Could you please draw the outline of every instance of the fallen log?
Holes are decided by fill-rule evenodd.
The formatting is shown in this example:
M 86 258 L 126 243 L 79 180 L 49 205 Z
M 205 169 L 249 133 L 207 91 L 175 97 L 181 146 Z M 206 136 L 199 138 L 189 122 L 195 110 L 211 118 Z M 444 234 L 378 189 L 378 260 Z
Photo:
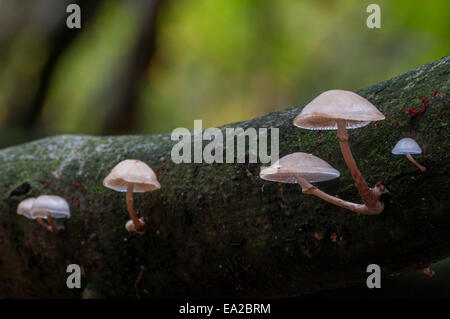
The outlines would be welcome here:
M 447 127 L 449 108 L 450 55 L 358 92 L 382 110 L 387 119 L 349 132 L 353 154 L 369 186 L 381 180 L 391 193 L 381 196 L 385 210 L 378 216 L 362 216 L 301 193 L 299 185 L 270 183 L 259 178 L 260 164 L 174 164 L 169 156 L 174 143 L 168 134 L 159 135 L 94 137 L 86 136 L 55 136 L 0 150 L 0 297 L 78 298 L 83 297 L 129 298 L 208 297 L 289 297 L 363 282 L 367 279 L 366 267 L 373 263 L 381 266 L 383 277 L 417 270 L 450 255 L 449 133 Z M 293 107 L 251 120 L 223 127 L 279 127 L 281 156 L 297 151 L 312 153 L 326 161 L 341 172 L 341 178 L 319 185 L 322 190 L 350 201 L 360 202 L 359 195 L 339 150 L 334 131 L 303 131 L 293 126 L 291 122 L 303 107 Z M 124 225 L 128 218 L 125 196 L 102 186 L 102 180 L 114 165 L 126 158 L 139 159 L 150 165 L 159 175 L 161 189 L 151 193 L 135 194 L 135 208 L 145 219 L 147 230 L 144 235 L 126 232 Z M 48 193 L 65 197 L 71 208 L 71 218 L 65 222 L 65 231 L 57 236 L 45 231 L 39 224 L 16 214 L 17 205 L 23 199 Z M 405 158 L 391 155 L 391 150 L 399 138 L 413 137 L 424 150 L 417 158 L 428 169 L 423 174 Z M 66 266 L 71 263 L 79 264 L 83 269 L 82 289 L 69 289 L 66 285 Z

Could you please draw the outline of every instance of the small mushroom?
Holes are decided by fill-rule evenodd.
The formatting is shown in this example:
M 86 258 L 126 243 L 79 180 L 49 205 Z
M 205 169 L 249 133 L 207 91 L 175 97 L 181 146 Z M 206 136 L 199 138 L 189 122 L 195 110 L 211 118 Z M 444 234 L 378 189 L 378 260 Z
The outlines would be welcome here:
M 379 181 L 373 188 L 369 188 L 358 168 L 349 147 L 347 129 L 353 129 L 363 127 L 374 121 L 384 120 L 385 117 L 374 105 L 364 98 L 353 92 L 341 90 L 329 90 L 319 95 L 303 108 L 300 114 L 294 119 L 293 124 L 298 127 L 313 130 L 337 130 L 337 138 L 340 144 L 341 152 L 354 180 L 360 194 L 365 204 L 371 211 L 379 213 L 384 209 L 384 205 L 378 200 L 382 193 L 387 192 L 386 188 Z
M 372 215 L 379 213 L 371 209 L 366 205 L 349 202 L 328 194 L 320 190 L 310 183 L 321 182 L 331 180 L 339 177 L 340 173 L 323 160 L 311 154 L 296 152 L 283 157 L 269 167 L 261 168 L 260 177 L 265 180 L 284 183 L 298 183 L 302 188 L 302 192 L 313 195 L 333 204 L 346 209 L 363 214 Z
M 37 198 L 33 203 L 31 208 L 30 213 L 31 218 L 36 220 L 40 225 L 48 231 L 56 235 L 64 230 L 64 226 L 56 226 L 53 219 L 66 218 L 70 218 L 70 209 L 68 204 L 66 200 L 61 197 L 53 195 L 42 195 Z M 43 221 L 43 218 L 47 220 L 48 224 Z
M 128 220 L 126 224 L 125 225 L 125 229 L 129 232 L 137 232 L 139 234 L 144 234 L 145 231 L 137 231 L 134 223 L 133 220 Z M 143 218 L 142 217 L 138 219 L 139 223 L 144 227 L 145 230 L 145 223 Z
M 135 231 L 141 234 L 145 232 L 146 225 L 143 218 L 138 218 L 133 206 L 133 192 L 150 192 L 158 189 L 161 187 L 156 175 L 152 169 L 145 163 L 139 160 L 124 160 L 115 166 L 102 182 L 104 186 L 119 192 L 126 192 L 126 198 L 127 208 L 134 226 L 134 230 L 126 225 L 126 229 L 129 231 Z
M 426 171 L 426 168 L 418 163 L 411 155 L 412 154 L 421 154 L 422 152 L 421 148 L 420 147 L 416 142 L 416 141 L 411 138 L 403 138 L 397 142 L 395 146 L 391 151 L 393 155 L 406 155 L 406 156 L 413 164 L 419 168 L 422 173 Z

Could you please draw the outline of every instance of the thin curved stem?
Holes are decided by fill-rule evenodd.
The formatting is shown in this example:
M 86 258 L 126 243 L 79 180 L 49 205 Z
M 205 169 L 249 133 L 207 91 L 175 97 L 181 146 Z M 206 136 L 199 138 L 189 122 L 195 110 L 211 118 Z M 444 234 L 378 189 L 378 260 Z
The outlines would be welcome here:
M 375 205 L 378 199 L 374 199 L 371 191 L 358 168 L 356 163 L 352 155 L 348 142 L 348 137 L 345 120 L 337 120 L 338 132 L 336 136 L 339 142 L 340 146 L 341 152 L 348 167 L 351 173 L 353 179 L 357 187 L 361 197 L 365 204 L 370 207 Z
M 63 230 L 63 227 L 57 227 L 54 223 L 52 216 L 49 214 L 48 213 L 47 218 L 48 223 L 50 226 L 51 232 L 56 235 L 62 230 Z
M 145 229 L 145 223 L 143 226 L 143 222 L 140 222 L 136 215 L 135 210 L 134 212 L 133 193 L 134 186 L 133 184 L 129 184 L 127 189 L 126 198 L 127 208 L 130 216 L 133 221 L 135 228 L 137 232 L 142 231 Z
M 376 215 L 380 213 L 383 209 L 385 205 L 382 205 L 376 209 L 370 208 L 364 204 L 358 204 L 340 199 L 334 196 L 332 196 L 322 191 L 318 187 L 314 186 L 307 181 L 299 175 L 295 174 L 295 177 L 299 184 L 302 188 L 302 192 L 306 194 L 310 194 L 320 198 L 330 203 L 357 213 L 368 215 Z
M 426 167 L 425 167 L 420 164 L 408 153 L 406 153 L 406 157 L 416 166 L 419 168 L 422 173 L 424 173 L 426 171 Z

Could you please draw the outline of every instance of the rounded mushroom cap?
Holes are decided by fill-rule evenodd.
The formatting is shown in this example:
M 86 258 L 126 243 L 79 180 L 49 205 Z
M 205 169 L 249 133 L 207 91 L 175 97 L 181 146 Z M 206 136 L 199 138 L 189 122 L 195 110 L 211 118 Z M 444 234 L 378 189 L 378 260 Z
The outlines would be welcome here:
M 32 205 L 32 210 L 31 208 L 30 214 L 33 219 L 38 218 L 46 218 L 49 213 L 53 218 L 70 218 L 70 209 L 68 204 L 66 200 L 61 197 L 53 195 L 42 195 L 37 198 Z
M 103 183 L 104 186 L 119 192 L 126 192 L 129 184 L 134 184 L 133 192 L 146 192 L 155 190 L 161 187 L 156 175 L 150 167 L 145 163 L 139 160 L 124 160 L 115 166 L 104 180 Z
M 20 202 L 17 208 L 17 214 L 21 215 L 29 219 L 32 219 L 30 212 L 33 204 L 36 199 L 34 198 L 28 198 Z
M 352 129 L 362 127 L 367 125 L 372 121 L 384 120 L 385 116 L 371 103 L 366 99 L 355 93 L 350 91 L 340 90 L 330 90 L 322 93 L 305 106 L 299 115 L 294 119 L 293 124 L 298 127 L 313 130 L 337 130 L 337 125 L 336 120 L 346 120 L 347 124 L 346 129 Z
M 412 154 L 421 154 L 422 152 L 421 148 L 420 147 L 416 142 L 416 141 L 411 138 L 403 138 L 397 142 L 395 146 L 392 150 L 392 154 L 397 155 L 406 155 L 407 153 Z
M 285 156 L 281 158 L 269 167 L 261 168 L 260 177 L 265 180 L 286 183 L 298 183 L 294 175 L 297 174 L 310 182 L 319 182 L 334 179 L 339 177 L 340 173 L 326 162 L 323 160 L 311 154 L 297 152 Z

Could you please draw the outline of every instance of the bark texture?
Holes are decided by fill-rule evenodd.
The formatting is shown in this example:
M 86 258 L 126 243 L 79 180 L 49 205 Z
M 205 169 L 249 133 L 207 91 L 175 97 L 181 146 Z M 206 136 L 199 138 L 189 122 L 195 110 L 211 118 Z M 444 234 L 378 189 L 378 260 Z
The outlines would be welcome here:
M 299 185 L 281 185 L 263 181 L 258 177 L 261 164 L 174 164 L 169 157 L 173 143 L 168 135 L 98 137 L 80 136 L 56 136 L 1 150 L 0 157 L 0 297 L 55 297 L 59 298 L 100 297 L 148 298 L 181 297 L 277 297 L 295 296 L 366 281 L 366 265 L 373 263 L 380 264 L 384 276 L 417 270 L 450 255 L 449 136 L 447 125 L 449 117 L 449 86 L 450 55 L 358 92 L 380 108 L 387 120 L 349 131 L 349 142 L 358 166 L 370 187 L 380 180 L 391 191 L 380 199 L 387 205 L 379 216 L 362 216 L 332 205 L 313 196 L 302 194 Z M 341 154 L 335 131 L 311 131 L 294 128 L 292 121 L 302 107 L 294 107 L 226 127 L 278 127 L 280 131 L 280 156 L 297 151 L 312 153 L 328 162 L 343 174 L 339 179 L 317 184 L 322 190 L 350 201 L 362 202 Z M 135 193 L 135 208 L 145 219 L 148 231 L 142 236 L 125 232 L 124 225 L 128 218 L 125 195 L 103 187 L 101 182 L 115 164 L 126 158 L 142 159 L 158 172 L 162 188 L 152 193 Z M 46 231 L 39 224 L 16 214 L 17 203 L 26 198 L 47 193 L 63 196 L 69 201 L 73 217 L 64 223 L 66 230 L 57 237 Z M 405 156 L 391 156 L 391 148 L 402 137 L 413 137 L 424 151 L 415 158 L 428 169 L 423 174 Z M 82 289 L 67 289 L 66 284 L 66 266 L 71 262 L 83 267 Z

